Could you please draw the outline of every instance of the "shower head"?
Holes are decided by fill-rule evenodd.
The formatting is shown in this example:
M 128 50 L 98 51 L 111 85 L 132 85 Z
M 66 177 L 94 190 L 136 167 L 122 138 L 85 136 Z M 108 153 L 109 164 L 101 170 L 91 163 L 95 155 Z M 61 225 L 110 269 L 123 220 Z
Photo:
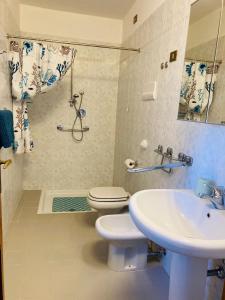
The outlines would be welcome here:
M 84 95 L 84 91 L 80 91 L 79 93 L 81 97 L 82 96 Z

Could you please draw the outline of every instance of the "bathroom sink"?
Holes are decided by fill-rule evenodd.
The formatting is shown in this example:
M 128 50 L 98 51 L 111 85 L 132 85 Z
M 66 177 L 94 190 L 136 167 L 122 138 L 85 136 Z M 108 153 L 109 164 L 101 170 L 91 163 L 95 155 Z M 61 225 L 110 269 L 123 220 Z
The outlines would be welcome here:
M 225 258 L 225 211 L 214 209 L 209 200 L 198 198 L 191 190 L 144 190 L 133 195 L 130 200 L 130 213 L 132 218 L 136 225 L 147 237 L 165 248 L 178 253 L 190 256 L 210 258 Z
M 172 258 L 170 272 L 170 279 L 169 300 L 196 300 L 204 299 L 205 288 L 208 264 L 208 259 L 225 258 L 225 211 L 215 209 L 209 200 L 198 198 L 191 190 L 145 190 L 136 193 L 131 197 L 129 205 L 131 217 L 139 230 L 147 237 L 156 243 L 172 252 Z

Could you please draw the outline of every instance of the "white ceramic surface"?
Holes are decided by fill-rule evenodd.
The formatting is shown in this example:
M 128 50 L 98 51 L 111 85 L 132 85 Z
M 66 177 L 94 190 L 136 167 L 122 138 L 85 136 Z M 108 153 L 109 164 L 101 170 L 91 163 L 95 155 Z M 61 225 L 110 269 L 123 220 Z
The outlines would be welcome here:
M 144 190 L 133 195 L 130 200 L 130 213 L 133 220 L 136 225 L 147 237 L 163 247 L 173 252 L 170 271 L 170 277 L 169 300 L 201 300 L 206 299 L 205 292 L 207 273 L 208 258 L 225 258 L 225 211 L 219 211 L 214 208 L 209 200 L 198 198 L 191 190 L 166 190 Z
M 102 211 L 103 210 L 115 210 L 123 208 L 128 206 L 129 202 L 129 198 L 130 194 L 126 192 L 123 188 L 119 187 L 97 187 L 95 188 L 94 188 L 89 191 L 87 199 L 90 206 L 94 209 Z M 111 213 L 106 213 L 109 214 Z
M 225 211 L 216 210 L 208 200 L 199 198 L 190 190 L 145 190 L 135 194 L 131 197 L 129 206 L 131 216 L 137 227 L 150 239 L 169 250 L 184 255 L 202 258 L 225 258 Z
M 130 217 L 129 214 L 118 214 L 116 215 L 109 215 L 100 217 L 96 222 L 96 228 L 100 235 L 106 239 L 111 240 L 122 240 L 143 239 L 147 239 L 138 229 L 133 222 Z
M 129 200 L 121 201 L 109 201 L 106 199 L 104 199 L 108 201 L 95 201 L 94 201 L 88 197 L 88 199 L 87 197 L 88 203 L 91 207 L 92 208 L 99 211 L 109 210 L 110 211 L 121 209 L 128 206 L 129 202 Z M 108 212 L 107 214 L 109 214 Z
M 145 269 L 147 264 L 148 244 L 147 238 L 140 232 L 131 219 L 128 213 L 124 214 L 108 215 L 100 217 L 96 222 L 96 228 L 98 232 L 101 236 L 109 241 L 108 265 L 112 270 L 117 271 L 130 271 L 141 270 Z

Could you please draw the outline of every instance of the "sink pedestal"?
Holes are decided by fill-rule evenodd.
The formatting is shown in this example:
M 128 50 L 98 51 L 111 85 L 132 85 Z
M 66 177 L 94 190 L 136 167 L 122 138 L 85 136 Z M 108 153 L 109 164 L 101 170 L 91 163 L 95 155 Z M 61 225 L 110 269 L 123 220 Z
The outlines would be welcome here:
M 170 272 L 170 281 L 169 296 L 169 300 L 204 300 L 206 280 L 207 275 L 208 261 L 207 259 L 191 257 L 173 253 Z

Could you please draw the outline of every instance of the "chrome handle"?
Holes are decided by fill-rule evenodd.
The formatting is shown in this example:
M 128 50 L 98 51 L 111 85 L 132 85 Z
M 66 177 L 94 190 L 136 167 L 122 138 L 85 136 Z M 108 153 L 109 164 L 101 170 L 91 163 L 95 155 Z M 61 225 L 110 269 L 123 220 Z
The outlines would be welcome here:
M 215 186 L 213 189 L 213 194 L 214 198 L 219 204 L 223 205 L 224 203 L 224 197 L 225 191 L 223 186 Z

